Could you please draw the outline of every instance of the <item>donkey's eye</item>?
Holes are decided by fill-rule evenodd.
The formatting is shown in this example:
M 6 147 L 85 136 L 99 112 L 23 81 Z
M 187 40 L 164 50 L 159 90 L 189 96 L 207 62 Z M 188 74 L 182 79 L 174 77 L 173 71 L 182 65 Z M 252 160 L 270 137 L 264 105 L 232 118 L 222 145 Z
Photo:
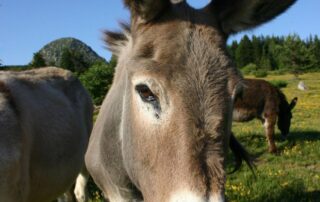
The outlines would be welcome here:
M 156 102 L 158 100 L 157 96 L 153 94 L 153 92 L 149 89 L 147 85 L 141 84 L 140 84 L 135 87 L 136 91 L 137 91 L 144 102 Z

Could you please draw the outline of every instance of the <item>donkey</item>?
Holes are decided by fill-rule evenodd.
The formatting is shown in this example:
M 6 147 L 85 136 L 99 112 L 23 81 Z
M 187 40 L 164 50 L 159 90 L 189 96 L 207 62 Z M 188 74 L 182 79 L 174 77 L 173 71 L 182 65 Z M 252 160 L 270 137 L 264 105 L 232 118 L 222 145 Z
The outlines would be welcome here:
M 238 96 L 234 104 L 233 116 L 233 120 L 239 122 L 246 122 L 256 118 L 260 119 L 264 125 L 269 147 L 269 152 L 274 153 L 277 151 L 276 146 L 274 140 L 274 135 L 275 125 L 278 119 L 278 127 L 281 132 L 282 138 L 286 138 L 289 132 L 290 127 L 291 123 L 292 114 L 292 110 L 295 106 L 297 102 L 297 97 L 293 98 L 289 105 L 285 96 L 281 90 L 266 81 L 257 79 L 244 79 L 244 88 L 241 96 Z
M 9 202 L 49 202 L 53 200 L 70 188 L 75 181 L 78 174 L 84 165 L 84 156 L 92 127 L 92 115 L 93 107 L 91 99 L 87 92 L 76 77 L 72 76 L 71 72 L 57 68 L 51 67 L 46 68 L 17 72 L 0 72 L 0 201 Z
M 112 86 L 103 103 L 91 136 L 85 159 L 88 170 L 94 180 L 111 202 L 136 201 L 143 200 L 147 202 L 158 201 L 190 202 L 225 201 L 224 188 L 226 176 L 225 167 L 226 152 L 229 144 L 233 102 L 242 85 L 242 77 L 226 52 L 226 38 L 233 33 L 254 27 L 273 18 L 288 8 L 295 0 L 215 0 L 203 9 L 196 10 L 188 5 L 186 1 L 154 0 L 124 0 L 125 5 L 131 10 L 131 22 L 130 27 L 123 26 L 123 32 L 106 32 L 106 40 L 111 51 L 119 58 Z

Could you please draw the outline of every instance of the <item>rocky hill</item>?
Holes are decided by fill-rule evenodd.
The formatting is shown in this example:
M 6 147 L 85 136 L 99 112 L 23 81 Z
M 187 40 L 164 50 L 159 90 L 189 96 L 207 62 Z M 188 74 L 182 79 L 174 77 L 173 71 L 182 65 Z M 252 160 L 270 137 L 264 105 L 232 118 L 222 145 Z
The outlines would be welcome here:
M 107 63 L 105 59 L 101 57 L 87 45 L 81 41 L 77 39 L 73 38 L 62 38 L 53 41 L 44 46 L 39 52 L 45 61 L 47 65 L 61 66 L 61 61 L 63 57 L 63 54 L 67 51 L 75 55 L 82 60 L 89 66 L 97 62 L 102 62 Z

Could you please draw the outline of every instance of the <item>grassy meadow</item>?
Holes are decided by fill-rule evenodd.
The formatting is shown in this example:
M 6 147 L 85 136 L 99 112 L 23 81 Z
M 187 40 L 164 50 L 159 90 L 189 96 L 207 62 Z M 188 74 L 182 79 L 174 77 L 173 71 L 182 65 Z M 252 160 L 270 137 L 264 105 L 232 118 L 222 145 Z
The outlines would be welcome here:
M 299 79 L 303 80 L 310 90 L 305 91 L 301 91 L 297 89 L 298 79 L 291 74 L 279 75 L 270 75 L 264 79 L 270 81 L 285 81 L 288 85 L 282 89 L 290 101 L 294 97 L 298 97 L 298 105 L 294 108 L 290 134 L 287 140 L 283 141 L 279 139 L 280 134 L 278 129 L 276 129 L 276 144 L 279 150 L 279 155 L 269 154 L 263 126 L 258 120 L 245 123 L 234 123 L 233 130 L 238 139 L 256 159 L 256 165 L 255 176 L 244 163 L 240 170 L 227 176 L 226 193 L 229 202 L 320 202 L 320 73 L 307 73 L 309 74 L 299 75 Z M 102 202 L 99 192 L 94 189 L 92 184 L 90 184 L 92 197 L 91 202 Z M 228 170 L 233 169 L 230 163 Z
M 279 150 L 279 154 L 275 155 L 269 154 L 267 150 L 267 143 L 264 133 L 264 129 L 260 121 L 256 120 L 245 123 L 234 123 L 233 130 L 240 141 L 253 156 L 257 158 L 255 175 L 254 176 L 245 164 L 241 170 L 227 177 L 226 194 L 230 202 L 234 201 L 241 202 L 303 202 L 320 202 L 320 73 L 310 73 L 301 75 L 297 78 L 291 74 L 281 75 L 271 75 L 263 79 L 270 81 L 284 81 L 288 83 L 287 87 L 281 88 L 290 102 L 294 97 L 298 97 L 298 102 L 296 106 L 293 110 L 293 116 L 290 133 L 286 141 L 280 141 L 280 132 L 276 128 L 276 144 Z M 304 91 L 298 90 L 297 86 L 299 79 L 303 80 L 310 90 Z

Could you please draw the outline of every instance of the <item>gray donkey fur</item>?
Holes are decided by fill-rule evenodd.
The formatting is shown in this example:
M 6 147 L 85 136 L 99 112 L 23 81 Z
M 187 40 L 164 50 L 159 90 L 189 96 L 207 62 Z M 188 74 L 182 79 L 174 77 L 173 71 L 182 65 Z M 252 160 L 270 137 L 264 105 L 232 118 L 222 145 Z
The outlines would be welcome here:
M 92 126 L 92 111 L 93 109 L 91 99 L 86 91 L 78 80 L 68 71 L 52 67 L 18 72 L 0 72 L 0 201 L 7 202 L 50 202 L 67 190 L 74 182 L 78 174 L 84 165 L 84 156 Z

